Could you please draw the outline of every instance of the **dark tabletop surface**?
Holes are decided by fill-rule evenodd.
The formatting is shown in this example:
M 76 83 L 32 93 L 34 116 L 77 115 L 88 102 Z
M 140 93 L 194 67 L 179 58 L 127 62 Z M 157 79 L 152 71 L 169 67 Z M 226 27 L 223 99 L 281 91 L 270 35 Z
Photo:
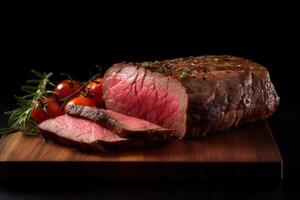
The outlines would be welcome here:
M 31 199 L 77 199 L 155 199 L 191 199 L 195 198 L 200 199 L 226 199 L 230 198 L 237 199 L 274 199 L 272 200 L 282 199 L 288 197 L 295 199 L 300 198 L 299 197 L 295 188 L 290 188 L 280 185 L 266 185 L 264 186 L 235 184 L 231 185 L 227 183 L 217 184 L 213 184 L 208 186 L 200 185 L 196 182 L 187 184 L 178 183 L 168 184 L 154 183 L 150 184 L 132 184 L 103 186 L 99 183 L 90 184 L 85 186 L 79 183 L 76 185 L 69 185 L 55 184 L 51 186 L 46 185 L 45 181 L 38 184 L 44 186 L 34 187 L 14 186 L 14 189 L 10 188 L 0 188 L 0 196 L 1 200 L 16 199 L 16 200 Z

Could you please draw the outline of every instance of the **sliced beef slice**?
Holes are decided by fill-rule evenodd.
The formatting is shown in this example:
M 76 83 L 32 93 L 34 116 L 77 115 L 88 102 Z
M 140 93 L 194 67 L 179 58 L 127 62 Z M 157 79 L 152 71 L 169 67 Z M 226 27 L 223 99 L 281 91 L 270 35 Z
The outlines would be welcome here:
M 113 65 L 104 75 L 105 80 L 104 87 L 104 97 L 107 109 L 146 120 L 166 128 L 173 129 L 178 137 L 197 137 L 212 132 L 267 118 L 275 111 L 279 103 L 279 98 L 270 79 L 269 73 L 266 68 L 252 61 L 246 59 L 226 55 L 222 56 L 202 56 L 152 62 L 153 63 L 120 63 Z
M 148 140 L 130 139 L 122 138 L 110 130 L 90 120 L 76 117 L 68 115 L 63 115 L 52 119 L 47 120 L 38 125 L 41 130 L 43 137 L 47 140 L 73 148 L 85 151 L 96 151 L 119 150 L 124 150 L 139 149 L 151 146 L 158 142 L 149 137 Z
M 162 141 L 167 139 L 172 136 L 172 131 L 169 129 L 163 128 L 159 126 L 148 121 L 126 115 L 116 112 L 109 110 L 99 109 L 91 107 L 79 105 L 69 105 L 66 110 L 66 113 L 73 115 L 84 117 L 94 121 L 111 130 L 117 134 L 121 137 L 130 138 L 152 138 L 152 140 L 157 140 Z

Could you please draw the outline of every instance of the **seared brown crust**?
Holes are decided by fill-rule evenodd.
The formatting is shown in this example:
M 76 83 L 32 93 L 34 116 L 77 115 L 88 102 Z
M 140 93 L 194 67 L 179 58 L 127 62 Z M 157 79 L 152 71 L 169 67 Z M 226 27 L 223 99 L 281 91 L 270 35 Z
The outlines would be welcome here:
M 91 143 L 80 142 L 68 139 L 60 136 L 54 133 L 41 130 L 42 135 L 46 141 L 51 141 L 55 143 L 59 144 L 75 149 L 82 151 L 89 152 L 104 152 L 109 151 L 130 150 L 135 150 L 147 148 L 160 144 L 156 142 L 158 141 L 148 140 L 130 139 L 126 140 L 122 140 L 115 142 L 96 141 Z
M 172 130 L 164 128 L 153 129 L 133 130 L 128 129 L 122 125 L 119 121 L 114 118 L 106 113 L 105 110 L 86 106 L 78 105 L 69 105 L 66 110 L 66 113 L 72 115 L 78 116 L 90 119 L 98 123 L 111 130 L 115 133 L 124 138 L 137 138 L 156 141 L 162 141 L 166 140 L 172 136 Z
M 279 103 L 279 98 L 270 79 L 269 73 L 266 68 L 252 61 L 245 59 L 227 55 L 220 56 L 205 56 L 181 58 L 171 60 L 157 61 L 149 63 L 145 66 L 144 63 L 124 63 L 116 64 L 104 75 L 107 78 L 121 68 L 130 67 L 137 69 L 144 67 L 148 71 L 153 73 L 146 73 L 154 76 L 158 73 L 170 78 L 169 85 L 176 85 L 178 81 L 181 83 L 188 97 L 186 104 L 186 112 L 181 115 L 187 115 L 186 121 L 181 121 L 179 126 L 187 127 L 182 135 L 185 137 L 197 137 L 205 134 L 209 132 L 214 132 L 224 129 L 237 126 L 241 124 L 252 122 L 269 117 L 276 109 Z M 178 88 L 178 95 L 182 95 L 182 89 Z M 108 109 L 114 110 L 114 107 L 108 104 Z M 119 108 L 118 112 L 123 112 Z M 104 97 L 109 96 L 105 94 Z M 185 74 L 185 76 L 180 75 Z
M 228 55 L 211 55 L 207 56 L 189 57 L 184 58 L 180 58 L 169 60 L 150 62 L 146 69 L 150 69 L 152 71 L 156 71 L 176 78 L 180 80 L 180 76 L 181 72 L 187 72 L 189 78 L 198 78 L 202 79 L 203 77 L 215 74 L 216 76 L 220 72 L 224 72 L 228 73 L 232 72 L 251 71 L 267 71 L 266 68 L 250 60 L 242 58 L 232 56 Z M 134 63 L 137 65 L 141 66 L 142 63 Z

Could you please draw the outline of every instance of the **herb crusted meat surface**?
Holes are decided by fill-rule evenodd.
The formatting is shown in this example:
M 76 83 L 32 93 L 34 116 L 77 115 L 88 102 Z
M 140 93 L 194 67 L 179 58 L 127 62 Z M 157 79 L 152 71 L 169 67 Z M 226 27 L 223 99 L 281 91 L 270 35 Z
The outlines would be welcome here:
M 272 114 L 276 109 L 279 103 L 279 98 L 270 79 L 269 73 L 266 68 L 252 61 L 246 59 L 225 55 L 223 56 L 205 56 L 182 58 L 177 59 L 142 63 L 119 63 L 114 65 L 105 73 L 104 94 L 107 109 L 150 121 L 163 127 L 175 130 L 176 135 L 181 138 L 186 137 L 197 137 L 205 134 L 251 122 L 266 118 Z

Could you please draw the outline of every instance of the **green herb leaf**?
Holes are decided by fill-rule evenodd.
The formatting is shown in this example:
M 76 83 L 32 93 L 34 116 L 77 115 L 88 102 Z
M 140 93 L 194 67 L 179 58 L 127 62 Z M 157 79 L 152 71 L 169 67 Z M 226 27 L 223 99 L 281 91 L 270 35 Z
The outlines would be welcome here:
M 144 62 L 142 62 L 141 65 L 143 67 L 148 67 L 154 62 L 146 61 Z
M 39 83 L 41 81 L 37 79 L 30 79 L 32 80 L 28 80 L 25 82 L 30 83 Z
M 56 87 L 56 86 L 53 82 L 49 81 L 49 85 L 53 86 L 51 87 Z
M 46 93 L 49 94 L 57 94 L 57 93 L 51 90 L 47 90 Z
M 23 88 L 21 88 L 21 92 L 22 91 L 26 93 L 31 94 L 33 93 L 33 91 Z
M 35 91 L 37 88 L 38 87 L 30 86 L 21 86 L 22 89 L 30 90 Z
M 11 127 L 7 128 L 1 128 L 0 131 L 0 135 L 3 135 L 11 133 L 15 131 L 17 131 L 13 128 L 9 128 Z
M 29 94 L 22 97 L 24 99 L 31 99 L 36 95 L 34 94 Z
M 189 77 L 189 74 L 187 72 L 183 71 L 179 76 L 180 79 L 185 79 Z
M 39 78 L 42 79 L 44 78 L 44 75 L 39 72 L 35 71 L 37 70 L 32 69 L 31 72 Z

